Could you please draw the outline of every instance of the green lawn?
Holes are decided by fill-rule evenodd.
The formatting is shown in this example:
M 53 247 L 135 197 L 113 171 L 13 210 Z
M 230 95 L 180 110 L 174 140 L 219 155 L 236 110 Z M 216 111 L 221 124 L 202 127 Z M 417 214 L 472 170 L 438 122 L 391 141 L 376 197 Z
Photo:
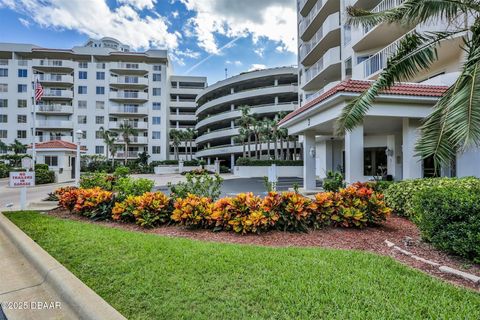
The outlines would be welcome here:
M 415 319 L 480 319 L 480 294 L 460 289 L 403 266 L 389 258 L 361 252 L 316 249 L 274 248 L 201 242 L 118 230 L 80 222 L 63 220 L 31 212 L 8 213 L 9 218 L 89 286 L 129 319 Z

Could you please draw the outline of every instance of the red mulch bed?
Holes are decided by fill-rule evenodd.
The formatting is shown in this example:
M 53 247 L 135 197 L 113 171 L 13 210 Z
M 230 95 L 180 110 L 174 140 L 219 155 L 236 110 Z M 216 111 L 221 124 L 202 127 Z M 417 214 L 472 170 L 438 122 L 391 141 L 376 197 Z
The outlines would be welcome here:
M 144 229 L 133 224 L 124 224 L 112 222 L 93 222 L 84 217 L 71 214 L 62 209 L 56 209 L 48 212 L 49 215 L 68 219 L 85 221 L 115 228 L 174 237 L 181 237 L 205 241 L 283 247 L 316 247 L 342 249 L 363 250 L 391 257 L 407 265 L 456 285 L 467 287 L 480 291 L 480 287 L 472 282 L 440 272 L 438 268 L 416 260 L 388 247 L 383 241 L 387 240 L 402 248 L 420 257 L 460 270 L 480 276 L 480 265 L 447 254 L 434 248 L 421 240 L 419 231 L 415 225 L 407 219 L 392 215 L 382 226 L 368 228 L 361 230 L 356 229 L 326 228 L 305 233 L 296 233 L 273 231 L 259 235 L 255 234 L 241 235 L 230 232 L 213 232 L 209 230 L 192 230 L 179 226 L 164 226 L 152 229 Z

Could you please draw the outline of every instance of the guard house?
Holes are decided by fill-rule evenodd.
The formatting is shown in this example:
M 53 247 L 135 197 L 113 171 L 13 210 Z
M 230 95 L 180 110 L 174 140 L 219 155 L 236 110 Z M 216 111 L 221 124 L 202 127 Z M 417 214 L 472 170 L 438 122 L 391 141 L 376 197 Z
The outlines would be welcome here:
M 51 170 L 55 172 L 55 179 L 58 183 L 75 180 L 75 171 L 77 149 L 77 145 L 73 143 L 61 140 L 53 140 L 40 143 L 36 143 L 36 160 L 37 164 L 47 164 Z M 32 155 L 32 148 L 31 144 L 27 150 L 28 155 Z M 86 149 L 82 148 L 80 153 L 85 155 Z

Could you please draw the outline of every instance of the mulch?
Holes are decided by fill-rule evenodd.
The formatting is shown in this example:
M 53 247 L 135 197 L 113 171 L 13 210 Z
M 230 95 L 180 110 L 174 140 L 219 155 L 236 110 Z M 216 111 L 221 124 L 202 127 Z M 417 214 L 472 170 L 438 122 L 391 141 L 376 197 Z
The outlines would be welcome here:
M 480 286 L 466 280 L 439 271 L 438 268 L 416 260 L 388 247 L 384 242 L 387 240 L 402 248 L 420 257 L 463 271 L 480 276 L 480 265 L 459 258 L 438 250 L 421 240 L 420 233 L 417 227 L 407 219 L 393 215 L 389 217 L 383 225 L 378 227 L 370 227 L 362 230 L 356 229 L 328 228 L 310 231 L 309 233 L 296 233 L 276 231 L 271 231 L 266 233 L 241 235 L 230 232 L 214 232 L 210 230 L 198 229 L 194 230 L 179 226 L 163 226 L 151 229 L 145 229 L 132 224 L 125 224 L 105 221 L 93 222 L 82 216 L 74 215 L 63 209 L 55 209 L 46 213 L 60 218 L 84 221 L 120 229 L 172 237 L 180 237 L 206 241 L 278 247 L 316 247 L 367 251 L 391 257 L 404 264 L 453 284 L 473 289 L 480 292 Z

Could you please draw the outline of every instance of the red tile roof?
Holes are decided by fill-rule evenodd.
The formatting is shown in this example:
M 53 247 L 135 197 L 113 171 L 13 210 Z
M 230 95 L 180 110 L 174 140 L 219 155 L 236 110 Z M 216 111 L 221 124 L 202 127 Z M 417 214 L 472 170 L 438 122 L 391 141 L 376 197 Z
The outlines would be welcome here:
M 332 88 L 328 90 L 318 97 L 299 108 L 290 113 L 281 120 L 280 124 L 284 123 L 314 106 L 339 92 L 362 93 L 368 89 L 373 82 L 374 81 L 358 80 L 349 79 L 340 83 Z M 389 89 L 381 91 L 382 94 L 393 95 L 406 95 L 413 96 L 436 97 L 441 97 L 448 88 L 447 86 L 418 84 L 414 83 L 397 83 Z
M 76 144 L 69 142 L 61 140 L 51 140 L 53 141 L 48 141 L 35 144 L 36 149 L 67 149 L 76 150 L 77 146 Z M 85 150 L 85 147 L 82 147 L 82 150 Z M 29 144 L 29 148 L 33 147 Z

